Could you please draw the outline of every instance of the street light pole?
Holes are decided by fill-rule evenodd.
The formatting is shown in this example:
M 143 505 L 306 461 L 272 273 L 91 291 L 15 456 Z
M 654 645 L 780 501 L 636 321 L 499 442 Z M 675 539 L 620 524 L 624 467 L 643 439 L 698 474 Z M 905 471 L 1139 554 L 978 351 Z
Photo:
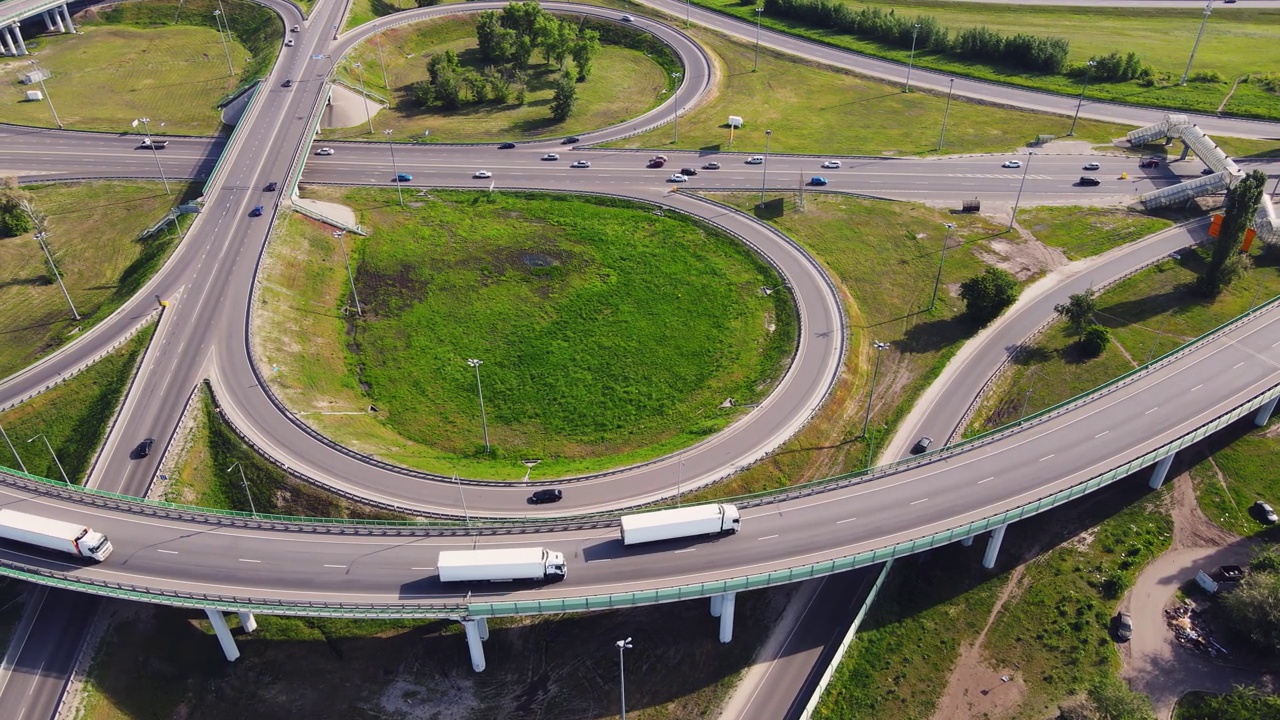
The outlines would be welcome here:
M 486 454 L 490 452 L 490 446 L 489 437 L 487 429 L 487 421 L 483 399 L 483 395 L 479 369 L 483 362 L 482 360 L 472 358 L 467 360 L 468 365 L 475 369 L 480 408 L 482 415 L 482 423 Z
M 943 147 L 947 122 L 949 114 L 949 106 L 951 101 L 954 84 L 954 78 L 951 78 L 946 103 L 944 107 L 944 114 L 937 151 L 941 152 Z
M 388 139 L 389 146 L 393 165 L 393 172 L 398 179 L 399 176 L 398 169 L 394 152 L 394 142 L 391 141 L 392 129 L 384 129 L 383 133 Z M 403 209 L 404 205 L 402 191 L 402 183 L 397 182 L 396 185 L 400 205 Z
M 149 129 L 149 118 L 144 117 L 138 120 L 144 124 L 144 130 L 151 150 L 161 176 L 167 194 L 171 194 L 170 188 L 167 182 L 167 178 L 164 174 L 155 144 L 151 139 Z
M 938 293 L 945 255 L 948 244 L 951 231 L 955 228 L 955 224 L 951 223 L 944 223 L 946 229 L 940 255 L 938 270 L 936 275 L 930 304 L 929 311 L 933 310 L 936 302 L 936 298 Z
M 765 202 L 765 191 L 767 180 L 767 167 L 769 151 L 769 143 L 771 136 L 771 130 L 766 129 L 766 144 L 764 160 L 762 164 L 762 182 L 760 198 L 760 205 L 763 206 Z
M 671 74 L 677 81 L 677 85 L 674 92 L 673 119 L 674 125 L 674 135 L 673 144 L 678 144 L 679 137 L 678 132 L 679 104 L 679 94 L 681 85 L 680 81 L 682 77 L 682 73 L 677 72 Z
M 380 34 L 375 35 L 375 40 L 384 81 L 384 88 L 390 93 L 391 88 L 390 88 L 385 66 L 384 58 L 380 40 Z
M 1209 0 L 1204 9 L 1202 21 L 1185 70 L 1180 82 L 1181 87 L 1186 85 L 1195 55 L 1206 28 L 1207 22 L 1212 10 L 1212 0 Z
M 1085 76 L 1078 102 L 1070 130 L 1067 134 L 1069 136 L 1074 136 L 1074 133 L 1091 73 L 1091 69 L 1096 65 L 1095 61 L 1091 60 L 1087 62 Z
M 916 46 L 917 33 L 920 26 L 919 22 L 912 25 L 913 26 L 911 51 L 905 85 L 903 91 L 905 93 L 910 93 L 910 80 L 913 66 L 914 54 Z
M 755 11 L 757 18 L 757 29 L 755 41 L 755 58 L 753 68 L 753 73 L 758 71 L 759 49 L 761 22 L 762 14 L 764 10 L 763 6 L 755 7 Z
M 4 430 L 2 426 L 0 426 L 0 436 L 4 436 L 3 437 L 11 452 L 17 461 L 22 472 L 26 473 L 27 471 L 23 462 L 7 434 Z
M 229 472 L 233 469 L 239 468 L 239 470 L 243 486 L 251 508 L 251 513 L 256 520 L 257 515 L 256 510 L 248 484 L 241 463 L 237 461 L 232 466 L 228 467 L 226 471 Z
M 224 52 L 228 65 L 229 75 L 234 75 L 234 71 L 230 57 L 226 37 L 223 33 L 223 28 L 221 20 L 225 20 L 225 16 L 221 10 L 215 10 L 214 13 L 216 25 L 224 47 Z M 229 22 L 227 25 L 227 34 L 229 34 Z
M 45 435 L 41 434 L 31 438 L 27 442 L 29 443 L 38 438 L 42 439 L 47 448 L 54 460 L 66 485 L 70 486 L 71 484 L 55 453 Z
M 1024 167 L 1024 173 L 1020 183 L 1019 188 L 1011 214 L 1010 223 L 1006 230 L 1012 230 L 1016 217 L 1016 213 L 1020 204 L 1020 199 L 1028 172 L 1031 159 L 1033 153 L 1029 151 L 1027 161 Z
M 621 710 L 621 720 L 626 720 L 626 704 L 625 681 L 624 656 L 624 651 L 633 647 L 631 642 L 633 638 L 629 637 L 624 640 L 620 640 L 615 643 L 619 651 L 620 696 Z
M 680 507 L 681 503 L 682 485 L 682 471 L 685 463 L 682 460 L 677 467 L 677 507 Z
M 75 320 L 80 320 L 81 318 L 71 299 L 63 281 L 45 241 L 47 237 L 47 231 L 36 232 L 34 237 L 40 245 L 45 254 L 51 269 L 69 305 Z
M 343 254 L 350 285 L 358 316 L 362 316 L 362 309 L 359 301 L 356 287 L 348 256 L 345 250 L 345 244 L 342 239 L 345 231 L 340 230 L 333 233 L 333 237 L 339 241 L 340 247 Z
M 877 380 L 881 357 L 881 351 L 890 348 L 889 343 L 881 342 L 873 342 L 873 346 L 876 351 L 876 361 L 873 372 L 873 376 L 867 403 L 864 421 L 864 427 L 862 433 L 862 437 L 866 437 L 869 426 L 869 422 L 874 394 Z
M 364 105 L 366 116 L 370 134 L 374 133 L 374 129 L 371 120 L 371 115 L 368 106 L 368 98 L 366 92 L 361 69 L 362 65 L 358 63 L 353 63 L 353 67 L 357 72 L 360 84 L 363 105 Z
M 44 75 L 38 66 L 37 61 L 32 60 L 28 62 L 36 72 L 45 99 L 49 104 L 55 123 L 59 129 L 63 129 L 63 125 L 60 121 L 44 82 Z

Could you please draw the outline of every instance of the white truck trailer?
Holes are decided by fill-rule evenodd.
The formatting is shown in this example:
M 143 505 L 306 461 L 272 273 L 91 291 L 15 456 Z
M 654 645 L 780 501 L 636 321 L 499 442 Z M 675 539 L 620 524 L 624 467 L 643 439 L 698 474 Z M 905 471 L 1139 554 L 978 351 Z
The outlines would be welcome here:
M 730 504 L 701 505 L 623 516 L 621 520 L 621 535 L 624 546 L 671 539 L 705 535 L 738 533 L 740 526 L 740 515 L 737 508 Z
M 0 509 L 0 538 L 8 539 L 99 561 L 105 560 L 113 548 L 106 536 L 84 525 L 60 521 L 6 509 Z
M 440 551 L 437 565 L 438 575 L 441 582 L 472 581 L 487 581 L 496 582 L 526 580 L 553 581 L 565 579 L 567 569 L 564 554 L 541 547 L 457 551 Z

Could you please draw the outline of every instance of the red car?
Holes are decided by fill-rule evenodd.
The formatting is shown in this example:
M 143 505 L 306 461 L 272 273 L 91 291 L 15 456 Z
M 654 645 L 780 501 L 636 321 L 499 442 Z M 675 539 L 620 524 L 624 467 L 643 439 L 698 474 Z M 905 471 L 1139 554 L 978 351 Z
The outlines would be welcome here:
M 652 168 L 661 168 L 665 165 L 665 161 L 660 159 L 656 158 L 649 161 L 647 167 Z
M 1153 158 L 1144 158 L 1139 163 L 1139 168 L 1158 168 L 1160 165 L 1160 160 Z

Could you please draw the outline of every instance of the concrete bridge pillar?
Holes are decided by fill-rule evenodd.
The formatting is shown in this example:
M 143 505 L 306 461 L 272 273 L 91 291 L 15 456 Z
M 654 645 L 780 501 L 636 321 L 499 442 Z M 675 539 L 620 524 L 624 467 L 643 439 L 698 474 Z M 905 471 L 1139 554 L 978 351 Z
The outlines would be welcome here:
M 960 542 L 960 544 L 965 547 L 971 547 L 974 542 L 975 536 L 969 536 L 964 538 Z
M 484 619 L 461 619 L 465 633 L 474 672 L 483 672 L 486 667 L 482 641 L 488 635 L 487 626 Z M 483 637 L 480 627 L 484 627 Z
M 0 28 L 0 40 L 3 44 L 4 54 L 8 56 L 17 56 L 17 51 L 10 34 L 10 28 L 5 26 Z
M 11 27 L 12 35 L 17 44 L 18 54 L 24 56 L 28 54 L 28 52 L 21 34 L 21 28 L 19 23 L 15 22 Z
M 240 655 L 239 651 L 221 610 L 210 608 L 205 608 L 206 614 L 215 632 L 226 658 L 230 662 L 237 660 Z
M 1178 161 L 1186 160 L 1190 152 L 1190 148 L 1184 139 L 1182 142 L 1182 150 Z
M 74 33 L 76 32 L 66 4 L 57 7 L 57 10 L 61 12 L 65 20 L 66 26 L 66 32 Z
M 49 12 L 52 12 L 54 24 L 58 32 L 65 33 L 66 29 L 63 22 L 61 14 L 58 8 L 55 8 Z
M 478 618 L 478 628 L 481 641 L 488 641 L 490 634 L 486 618 Z
M 1269 420 L 1276 407 L 1278 401 L 1280 401 L 1280 396 L 1272 399 L 1262 406 L 1255 417 L 1254 422 L 1256 426 L 1265 426 Z
M 734 616 L 736 600 L 736 592 L 728 592 L 712 598 L 721 598 L 721 611 L 719 615 L 720 620 L 719 635 L 720 642 L 726 644 L 732 641 Z
M 1157 489 L 1161 487 L 1166 478 L 1169 469 L 1176 453 L 1170 453 L 1158 462 L 1149 481 L 1149 486 L 1153 489 Z
M 54 28 L 54 25 L 50 17 L 49 11 L 45 10 L 42 14 L 46 27 L 46 31 L 52 32 Z
M 998 527 L 993 531 L 989 539 L 987 547 L 983 557 L 982 566 L 987 569 L 993 569 L 995 565 L 1000 547 L 1002 543 L 1008 524 L 1005 524 Z
M 253 633 L 257 628 L 256 618 L 253 613 L 249 612 L 239 612 L 237 613 L 242 629 L 247 633 Z
M 722 614 L 723 602 L 723 595 L 713 595 L 710 599 L 710 613 L 712 617 L 720 618 Z

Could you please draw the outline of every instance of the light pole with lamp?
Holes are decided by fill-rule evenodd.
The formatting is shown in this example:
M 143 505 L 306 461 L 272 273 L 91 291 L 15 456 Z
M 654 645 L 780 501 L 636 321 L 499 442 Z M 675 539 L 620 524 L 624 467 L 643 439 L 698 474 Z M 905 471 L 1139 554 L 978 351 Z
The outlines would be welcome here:
M 215 17 L 215 22 L 224 47 L 224 52 L 228 65 L 229 75 L 234 75 L 234 71 L 230 57 L 226 37 L 223 33 L 223 28 L 221 20 L 225 20 L 225 16 L 221 10 L 215 10 L 213 13 Z M 226 29 L 229 35 L 229 22 Z
M 943 147 L 947 122 L 949 114 L 949 106 L 951 101 L 954 84 L 954 77 L 950 81 L 948 93 L 944 110 L 944 115 L 938 144 L 937 151 L 941 152 Z
M 671 73 L 673 78 L 677 80 L 677 85 L 674 91 L 673 118 L 674 128 L 674 135 L 673 144 L 678 144 L 678 136 L 679 100 L 679 94 L 681 85 L 679 81 L 682 77 L 683 73 L 677 72 Z
M 40 245 L 45 254 L 50 267 L 69 305 L 75 320 L 80 320 L 81 318 L 67 290 L 46 243 L 47 232 L 43 230 L 35 233 L 34 237 Z
M 340 247 L 343 254 L 350 285 L 358 316 L 362 316 L 362 309 L 360 304 L 348 255 L 345 250 L 345 245 L 343 238 L 345 231 L 340 230 L 333 233 L 333 237 L 339 241 Z
M 374 133 L 374 129 L 371 120 L 371 116 L 368 105 L 368 97 L 366 93 L 361 68 L 362 64 L 357 62 L 352 64 L 357 73 L 359 79 L 363 104 L 365 109 L 366 117 L 370 134 Z
M 482 423 L 485 448 L 486 454 L 490 452 L 490 444 L 487 429 L 487 420 L 484 407 L 482 387 L 480 377 L 480 372 L 479 368 L 483 364 L 482 360 L 472 358 L 467 360 L 467 364 L 475 369 L 479 402 L 482 418 Z
M 765 203 L 765 191 L 767 180 L 767 166 L 769 151 L 769 144 L 771 136 L 771 130 L 767 129 L 765 133 L 766 135 L 766 144 L 764 160 L 762 164 L 762 182 L 759 206 L 763 207 Z
M 621 720 L 626 720 L 625 668 L 624 667 L 624 651 L 633 647 L 632 642 L 632 638 L 629 637 L 624 640 L 620 640 L 615 643 L 618 648 L 619 656 L 620 692 L 621 714 Z
M 238 468 L 242 481 L 243 486 L 250 505 L 252 517 L 257 518 L 256 510 L 248 484 L 241 463 L 237 461 L 231 466 L 227 468 L 226 472 L 229 472 L 234 469 Z
M 916 46 L 917 33 L 920 26 L 919 22 L 912 25 L 913 26 L 911 52 L 910 51 L 909 62 L 905 85 L 903 91 L 905 93 L 910 93 L 910 80 L 913 66 L 914 54 Z
M 1180 82 L 1180 86 L 1186 86 L 1195 55 L 1206 28 L 1207 22 L 1212 10 L 1212 0 L 1209 0 L 1204 9 L 1202 21 L 1185 70 Z
M 877 341 L 873 343 L 873 347 L 876 351 L 876 362 L 874 366 L 872 381 L 868 398 L 864 420 L 864 427 L 862 433 L 862 437 L 866 438 L 868 429 L 873 399 L 878 375 L 882 351 L 890 347 L 889 343 Z
M 764 6 L 755 7 L 755 11 L 757 18 L 757 29 L 755 41 L 755 58 L 753 68 L 753 73 L 758 71 L 759 49 L 761 22 L 762 15 L 764 11 Z
M 63 125 L 60 121 L 44 82 L 44 73 L 40 69 L 36 60 L 32 60 L 28 62 L 33 68 L 40 84 L 45 99 L 49 104 L 55 123 L 59 129 L 63 129 Z
M 4 436 L 3 437 L 11 452 L 17 461 L 22 472 L 26 473 L 27 471 L 23 462 L 7 434 L 4 430 L 2 426 L 0 426 L 0 436 Z
M 375 40 L 384 81 L 384 88 L 390 93 L 389 81 L 387 76 L 380 39 L 380 33 L 375 36 Z
M 681 503 L 682 487 L 682 473 L 685 463 L 682 459 L 677 466 L 677 507 L 680 507 Z
M 1034 153 L 1029 150 L 1027 161 L 1024 167 L 1024 173 L 1021 180 L 1018 191 L 1012 211 L 1009 225 L 1005 230 L 1012 230 L 1016 217 L 1016 213 L 1020 204 L 1020 199 L 1028 172 L 1031 159 Z
M 1066 135 L 1073 136 L 1081 109 L 1083 101 L 1090 77 L 1092 68 L 1096 66 L 1096 62 L 1092 60 L 1087 62 L 1085 76 L 1078 102 L 1070 130 Z
M 928 309 L 930 312 L 934 309 L 939 288 L 943 265 L 951 231 L 957 226 L 952 223 L 944 223 L 946 230 L 941 250 L 938 270 L 935 279 L 930 305 Z
M 66 485 L 70 486 L 71 484 L 66 474 L 48 440 L 46 436 L 42 434 L 36 436 L 31 438 L 27 441 L 29 443 L 38 438 L 43 440 L 47 448 L 54 460 Z
M 399 174 L 394 152 L 394 142 L 391 141 L 392 129 L 384 129 L 382 133 L 387 137 L 393 165 L 393 171 L 398 180 Z M 404 205 L 402 191 L 402 183 L 397 182 L 396 186 L 400 205 L 403 209 Z
M 167 194 L 171 194 L 170 188 L 167 182 L 167 179 L 163 171 L 155 143 L 151 142 L 151 138 L 149 130 L 149 118 L 144 117 L 134 120 L 134 127 L 139 122 L 143 123 L 147 141 L 157 165 L 158 170 L 161 176 Z

